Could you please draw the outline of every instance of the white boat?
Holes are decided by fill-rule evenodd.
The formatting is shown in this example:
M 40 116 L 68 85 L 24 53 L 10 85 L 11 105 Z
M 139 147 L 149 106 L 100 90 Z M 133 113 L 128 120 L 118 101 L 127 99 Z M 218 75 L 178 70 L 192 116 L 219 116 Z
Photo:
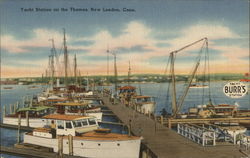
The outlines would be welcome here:
M 54 113 L 55 109 L 52 107 L 43 106 L 39 106 L 37 107 L 26 107 L 18 109 L 16 113 L 7 115 L 3 117 L 3 123 L 5 124 L 14 125 L 18 125 L 18 114 L 21 114 L 21 126 L 27 126 L 29 125 L 31 127 L 44 127 L 42 126 L 46 125 L 46 119 L 40 119 L 44 116 L 49 114 Z M 29 118 L 27 122 L 26 113 L 28 110 L 28 114 Z
M 247 130 L 248 129 L 242 126 L 226 126 L 224 127 L 220 127 L 224 130 L 228 132 L 227 133 L 231 135 L 233 137 L 239 135 L 237 134 L 242 134 L 246 132 Z
M 193 84 L 192 84 L 188 87 L 191 88 L 196 89 L 194 88 L 198 89 L 205 88 L 209 88 L 209 86 L 207 85 Z
M 140 145 L 142 137 L 125 135 L 121 134 L 111 133 L 109 129 L 98 129 L 97 121 L 94 117 L 90 117 L 75 115 L 53 115 L 49 115 L 43 118 L 55 121 L 56 123 L 55 134 L 53 134 L 51 128 L 37 128 L 32 132 L 24 134 L 24 143 L 32 144 L 50 148 L 52 148 L 54 152 L 58 152 L 58 136 L 63 136 L 63 154 L 69 154 L 70 150 L 68 135 L 73 135 L 73 155 L 91 158 L 139 158 Z M 56 133 L 57 137 L 55 137 Z
M 154 113 L 155 109 L 155 106 L 156 104 L 153 98 L 149 96 L 145 96 L 139 95 L 137 96 L 133 96 L 132 99 L 132 104 L 136 110 L 137 111 L 144 114 L 149 114 Z
M 98 122 L 101 122 L 102 120 L 102 116 L 101 107 L 92 107 L 92 106 L 87 103 L 89 102 L 84 103 L 74 102 L 68 102 L 66 103 L 59 103 L 53 104 L 57 109 L 57 113 L 61 114 L 76 115 L 82 115 L 93 116 L 97 118 Z

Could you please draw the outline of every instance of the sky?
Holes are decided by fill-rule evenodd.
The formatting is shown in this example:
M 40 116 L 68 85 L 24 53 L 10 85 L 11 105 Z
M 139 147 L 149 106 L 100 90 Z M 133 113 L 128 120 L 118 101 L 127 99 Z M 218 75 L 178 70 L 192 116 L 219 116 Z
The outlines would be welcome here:
M 208 48 L 210 73 L 245 73 L 249 72 L 249 0 L 243 0 L 234 1 L 230 0 L 184 0 L 122 0 L 73 0 L 69 1 L 63 0 L 0 0 L 0 7 L 1 69 L 1 77 L 37 77 L 42 76 L 49 67 L 48 62 L 49 56 L 51 52 L 52 43 L 50 39 L 54 39 L 57 52 L 59 58 L 56 67 L 56 75 L 63 75 L 63 53 L 62 49 L 63 43 L 63 27 L 66 31 L 67 46 L 69 54 L 70 73 L 73 74 L 73 57 L 76 53 L 77 59 L 78 71 L 83 75 L 100 75 L 113 74 L 113 57 L 112 53 L 116 53 L 117 61 L 118 74 L 122 75 L 127 74 L 130 61 L 132 74 L 163 74 L 168 61 L 169 53 L 205 37 L 208 37 Z M 176 56 L 175 71 L 180 74 L 185 74 L 191 71 L 196 58 L 204 42 L 200 42 L 192 46 L 179 52 Z M 107 50 L 111 53 L 107 55 Z M 108 56 L 109 62 L 106 61 Z

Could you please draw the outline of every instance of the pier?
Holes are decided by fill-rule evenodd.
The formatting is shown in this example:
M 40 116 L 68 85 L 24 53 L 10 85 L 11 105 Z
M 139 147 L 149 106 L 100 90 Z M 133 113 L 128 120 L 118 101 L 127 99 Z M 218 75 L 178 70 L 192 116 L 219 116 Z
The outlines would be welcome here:
M 106 116 L 115 116 L 121 121 L 117 122 L 111 122 L 103 121 L 102 124 L 109 124 L 123 126 L 127 126 L 127 128 L 132 134 L 143 137 L 141 148 L 140 158 L 209 158 L 213 157 L 218 158 L 238 158 L 245 157 L 250 155 L 249 150 L 244 150 L 238 145 L 234 145 L 233 143 L 225 142 L 215 142 L 215 137 L 213 132 L 207 129 L 207 133 L 200 132 L 201 128 L 194 132 L 193 127 L 186 125 L 189 124 L 196 126 L 195 124 L 209 124 L 215 122 L 242 123 L 249 125 L 250 119 L 249 117 L 233 118 L 221 118 L 187 119 L 169 119 L 161 117 L 156 117 L 150 114 L 146 115 L 138 112 L 131 108 L 126 106 L 117 100 L 112 104 L 108 97 L 101 97 L 105 103 L 102 110 Z M 18 155 L 28 157 L 50 158 L 54 157 L 58 157 L 58 153 L 53 153 L 47 148 L 37 148 L 34 146 L 29 146 L 18 144 L 13 147 L 9 147 L 1 146 L 0 152 L 14 155 Z M 18 129 L 18 125 L 9 125 L 0 123 L 0 127 L 3 128 Z M 20 126 L 20 130 L 31 131 L 33 128 L 25 126 Z M 171 129 L 174 125 L 179 126 L 176 131 Z M 65 155 L 62 157 L 77 158 L 76 156 Z M 245 143 L 244 149 L 249 149 L 248 143 Z
M 135 111 L 131 108 L 127 107 L 121 103 L 117 99 L 115 105 L 110 102 L 108 97 L 102 97 L 105 104 L 124 124 L 126 124 L 133 134 L 143 137 L 143 146 L 146 145 L 148 154 L 148 150 L 153 153 L 150 157 L 164 158 L 209 158 L 213 157 L 220 158 L 224 157 L 229 158 L 235 158 L 247 156 L 246 153 L 242 152 L 239 146 L 231 144 L 216 144 L 216 146 L 205 147 L 185 138 L 177 133 L 166 126 L 160 121 L 158 121 L 156 117 L 149 116 L 139 113 Z M 148 157 L 150 156 L 146 154 L 146 156 L 141 157 Z M 179 123 L 172 121 L 171 123 Z M 204 120 L 198 120 L 201 122 Z

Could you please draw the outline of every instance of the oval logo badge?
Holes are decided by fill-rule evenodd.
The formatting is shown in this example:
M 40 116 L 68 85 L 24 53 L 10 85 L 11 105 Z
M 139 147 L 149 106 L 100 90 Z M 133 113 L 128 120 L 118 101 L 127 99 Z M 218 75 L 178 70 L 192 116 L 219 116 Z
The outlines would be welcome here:
M 230 82 L 228 83 L 223 87 L 223 91 L 226 96 L 233 98 L 240 98 L 247 94 L 248 90 L 246 85 L 244 83 L 240 82 Z

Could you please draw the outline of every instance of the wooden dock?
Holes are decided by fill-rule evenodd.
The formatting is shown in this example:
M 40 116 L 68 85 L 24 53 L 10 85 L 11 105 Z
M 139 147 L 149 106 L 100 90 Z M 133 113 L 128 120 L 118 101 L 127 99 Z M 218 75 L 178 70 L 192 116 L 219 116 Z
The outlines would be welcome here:
M 222 122 L 223 123 L 234 123 L 245 124 L 246 127 L 250 125 L 250 117 L 239 117 L 237 118 L 204 118 L 196 119 L 198 118 L 192 119 L 163 119 L 162 124 L 166 124 L 170 129 L 173 124 L 184 123 L 213 123 L 217 122 L 218 123 Z
M 247 156 L 241 152 L 238 146 L 230 145 L 219 145 L 212 147 L 204 147 L 193 142 L 177 134 L 177 132 L 173 131 L 157 121 L 156 118 L 154 119 L 148 117 L 142 114 L 136 112 L 132 109 L 123 105 L 118 100 L 116 105 L 112 105 L 107 97 L 103 97 L 103 102 L 104 100 L 106 106 L 126 125 L 131 127 L 132 133 L 138 136 L 142 136 L 144 138 L 143 143 L 159 158 L 212 158 L 210 157 L 217 158 L 239 158 Z

